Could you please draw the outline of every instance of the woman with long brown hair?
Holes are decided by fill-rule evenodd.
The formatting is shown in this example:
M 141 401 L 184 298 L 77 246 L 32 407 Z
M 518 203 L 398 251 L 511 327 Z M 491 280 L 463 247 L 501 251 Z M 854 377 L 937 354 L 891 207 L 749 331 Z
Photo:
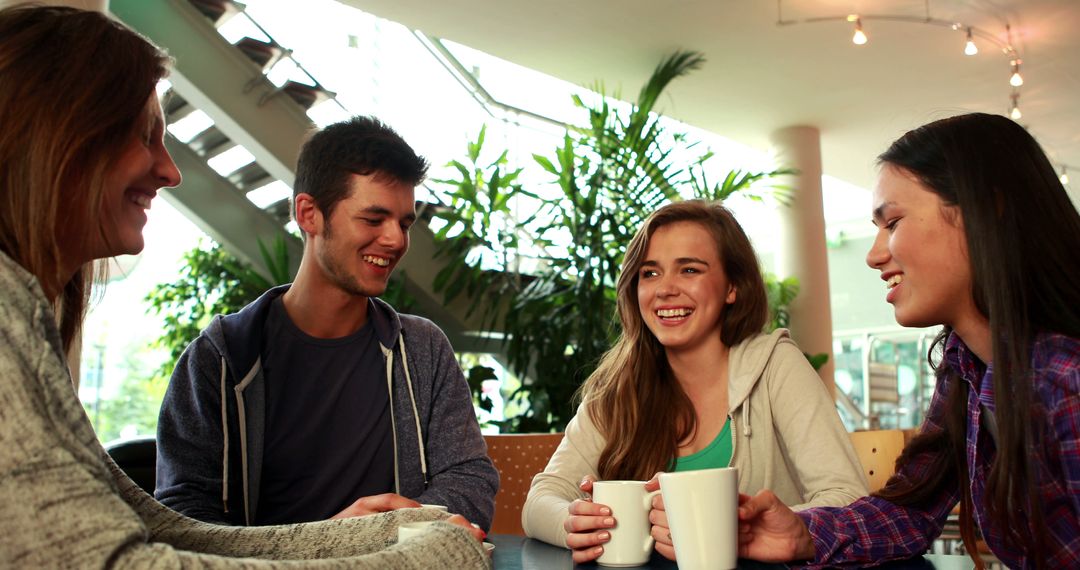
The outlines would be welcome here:
M 757 259 L 747 236 L 729 211 L 719 204 L 688 201 L 666 205 L 648 217 L 629 245 L 617 286 L 622 335 L 581 389 L 583 402 L 544 472 L 535 477 L 524 508 L 523 523 L 527 535 L 573 550 L 576 563 L 598 558 L 616 520 L 608 507 L 587 500 L 593 479 L 648 479 L 659 471 L 679 471 L 731 466 L 739 468 L 739 488 L 745 492 L 774 487 L 790 502 L 804 507 L 848 504 L 867 492 L 856 456 L 833 404 L 819 377 L 783 329 L 763 335 L 768 313 L 766 293 Z M 670 558 L 675 557 L 669 541 L 657 541 L 657 550 Z
M 102 448 L 77 397 L 65 359 L 82 325 L 96 259 L 142 251 L 146 213 L 160 188 L 179 185 L 181 176 L 164 145 L 165 123 L 154 86 L 167 73 L 168 57 L 145 39 L 99 13 L 56 7 L 22 6 L 0 10 L 0 228 L 0 562 L 0 567 L 151 567 L 262 568 L 308 566 L 367 568 L 489 567 L 477 531 L 460 515 L 431 526 L 427 535 L 390 548 L 399 522 L 447 518 L 445 513 L 415 509 L 351 519 L 280 527 L 232 528 L 200 523 L 167 509 L 136 486 L 109 458 Z
M 1080 218 L 1041 147 L 1024 128 L 1003 116 L 969 114 L 933 122 L 905 134 L 880 156 L 881 169 L 873 195 L 877 237 L 866 262 L 881 272 L 897 321 L 904 326 L 944 325 L 929 356 L 937 371 L 937 386 L 919 436 L 908 445 L 897 462 L 897 473 L 882 490 L 845 508 L 792 512 L 769 491 L 741 499 L 740 556 L 775 561 L 802 559 L 820 567 L 875 562 L 921 554 L 940 533 L 948 514 L 959 503 L 961 535 L 978 568 L 983 566 L 975 542 L 976 526 L 994 555 L 1011 568 L 1080 568 Z

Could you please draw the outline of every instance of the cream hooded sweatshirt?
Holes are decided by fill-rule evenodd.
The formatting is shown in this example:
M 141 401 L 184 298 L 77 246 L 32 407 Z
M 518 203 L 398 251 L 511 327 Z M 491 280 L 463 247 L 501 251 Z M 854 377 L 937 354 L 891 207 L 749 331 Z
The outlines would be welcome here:
M 729 414 L 734 451 L 730 465 L 739 469 L 739 492 L 751 495 L 767 487 L 795 510 L 821 506 L 843 506 L 867 494 L 867 483 L 847 433 L 823 384 L 784 328 L 767 335 L 761 334 L 731 347 L 729 355 Z M 566 532 L 563 526 L 571 501 L 586 497 L 577 486 L 586 475 L 597 476 L 597 462 L 606 442 L 583 404 L 567 426 L 564 438 L 543 472 L 534 477 L 522 514 L 522 524 L 527 535 L 558 546 L 565 546 Z

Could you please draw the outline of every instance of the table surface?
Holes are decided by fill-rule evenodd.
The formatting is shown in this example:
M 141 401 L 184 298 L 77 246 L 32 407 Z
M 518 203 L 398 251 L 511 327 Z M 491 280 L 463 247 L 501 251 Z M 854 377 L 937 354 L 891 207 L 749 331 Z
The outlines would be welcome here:
M 495 570 L 569 570 L 575 568 L 604 568 L 592 563 L 577 565 L 573 563 L 569 550 L 549 545 L 540 541 L 521 536 L 496 534 L 488 536 L 487 540 L 495 545 L 493 562 Z M 921 557 L 895 561 L 874 567 L 883 570 L 972 570 L 973 564 L 968 556 L 928 554 Z M 637 568 L 661 570 L 676 570 L 678 565 L 654 552 L 649 564 Z M 740 560 L 738 569 L 752 569 L 769 570 L 786 568 L 785 565 L 763 563 L 747 560 Z

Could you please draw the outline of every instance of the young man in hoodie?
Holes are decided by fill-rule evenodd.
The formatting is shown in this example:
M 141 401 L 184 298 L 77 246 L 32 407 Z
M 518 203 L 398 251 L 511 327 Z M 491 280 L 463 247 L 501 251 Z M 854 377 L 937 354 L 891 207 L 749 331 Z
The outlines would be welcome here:
M 427 504 L 443 505 L 486 529 L 490 527 L 499 480 L 475 420 L 470 392 L 447 338 L 432 321 L 400 313 L 376 297 L 384 292 L 391 272 L 408 250 L 410 226 L 415 222 L 414 189 L 424 178 L 428 165 L 397 133 L 374 118 L 357 117 L 317 132 L 301 149 L 293 195 L 293 215 L 305 238 L 304 253 L 294 283 L 270 290 L 236 314 L 216 317 L 180 358 L 166 393 L 159 420 L 156 499 L 175 510 L 202 521 L 240 525 L 268 525 L 354 516 Z

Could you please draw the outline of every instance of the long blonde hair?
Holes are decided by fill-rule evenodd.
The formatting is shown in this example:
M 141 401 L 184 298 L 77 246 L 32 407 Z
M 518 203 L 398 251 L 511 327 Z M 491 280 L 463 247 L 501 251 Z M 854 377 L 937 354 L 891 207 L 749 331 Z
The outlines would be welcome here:
M 69 349 L 83 321 L 93 274 L 92 264 L 83 265 L 74 275 L 64 275 L 64 243 L 102 238 L 99 218 L 106 175 L 143 118 L 146 103 L 159 80 L 167 74 L 168 56 L 142 37 L 100 13 L 69 8 L 19 5 L 0 11 L 0 137 L 0 249 L 37 278 L 49 299 L 53 299 L 59 315 L 62 342 Z
M 761 332 L 767 320 L 767 298 L 757 259 L 747 236 L 730 212 L 720 204 L 695 200 L 668 204 L 652 214 L 637 232 L 628 247 L 617 286 L 617 307 L 623 334 L 602 358 L 598 367 L 579 391 L 589 413 L 607 441 L 598 463 L 598 475 L 603 479 L 646 479 L 658 471 L 668 469 L 670 461 L 676 457 L 678 443 L 696 432 L 697 422 L 692 404 L 673 376 L 663 347 L 646 326 L 640 314 L 637 295 L 639 269 L 646 256 L 650 238 L 658 228 L 677 222 L 693 222 L 701 225 L 714 237 L 724 272 L 737 292 L 737 301 L 723 310 L 719 334 L 724 345 L 732 346 Z

